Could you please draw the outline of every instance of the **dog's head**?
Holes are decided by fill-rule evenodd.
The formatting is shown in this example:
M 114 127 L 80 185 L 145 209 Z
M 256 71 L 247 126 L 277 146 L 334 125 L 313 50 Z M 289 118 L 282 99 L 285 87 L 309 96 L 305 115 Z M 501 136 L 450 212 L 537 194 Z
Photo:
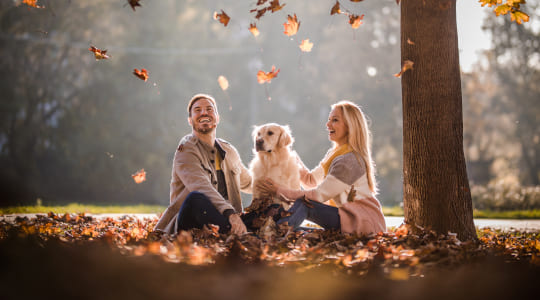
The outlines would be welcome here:
M 252 134 L 254 139 L 255 151 L 258 152 L 270 152 L 286 148 L 293 143 L 293 140 L 289 126 L 285 125 L 285 126 L 273 123 L 269 123 L 264 125 L 256 126 L 254 129 Z

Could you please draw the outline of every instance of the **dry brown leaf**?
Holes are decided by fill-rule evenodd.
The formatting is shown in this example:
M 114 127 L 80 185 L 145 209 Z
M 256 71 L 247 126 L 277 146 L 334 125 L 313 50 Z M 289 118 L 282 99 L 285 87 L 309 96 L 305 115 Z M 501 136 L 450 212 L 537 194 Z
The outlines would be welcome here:
M 141 4 L 139 2 L 142 0 L 127 0 L 128 4 L 130 5 L 134 12 L 135 11 L 137 10 L 134 8 L 138 6 L 141 7 Z
M 23 0 L 23 3 L 28 5 L 29 6 L 36 8 L 44 8 L 44 6 L 41 6 L 37 5 L 37 0 Z
M 341 13 L 340 5 L 339 1 L 336 1 L 336 2 L 332 8 L 331 11 L 330 15 L 339 14 Z
M 145 181 L 146 179 L 146 171 L 145 173 L 144 169 L 142 169 L 136 172 L 136 173 L 131 175 L 135 183 L 139 184 Z
M 222 9 L 221 12 L 222 13 L 214 12 L 213 17 L 214 19 L 219 21 L 221 23 L 226 27 L 228 24 L 230 20 L 230 18 Z
M 96 47 L 92 45 L 90 45 L 89 51 L 93 52 L 96 60 L 105 59 L 109 59 L 110 57 L 110 56 L 106 54 L 107 50 L 103 50 L 99 49 Z
M 257 28 L 255 23 L 251 23 L 250 26 L 249 30 L 253 35 L 253 36 L 257 37 L 260 34 L 258 28 Z
M 277 77 L 278 72 L 279 74 L 280 69 L 278 69 L 276 70 L 275 66 L 272 66 L 272 68 L 270 72 L 265 72 L 261 70 L 258 71 L 257 76 L 258 83 L 262 84 L 266 82 L 270 83 L 273 78 Z
M 222 75 L 221 74 L 218 78 L 218 83 L 222 90 L 224 91 L 228 89 L 229 85 L 229 83 L 226 77 Z
M 142 80 L 147 81 L 148 77 L 148 71 L 145 69 L 144 68 L 139 71 L 139 70 L 135 68 L 133 72 L 133 74 L 137 77 Z
M 349 23 L 353 29 L 357 29 L 363 23 L 362 21 L 364 17 L 364 14 L 360 15 L 361 16 L 355 15 L 354 14 L 349 16 Z
M 405 62 L 403 64 L 402 68 L 400 72 L 396 74 L 393 75 L 396 77 L 401 77 L 403 73 L 410 69 L 413 69 L 414 62 L 413 62 L 409 60 L 405 60 Z
M 293 15 L 295 16 L 288 15 L 287 18 L 287 22 L 283 24 L 284 26 L 284 32 L 287 36 L 291 36 L 296 34 L 299 28 L 300 24 L 298 21 L 296 14 Z
M 300 50 L 304 52 L 311 52 L 313 45 L 313 43 L 309 42 L 309 39 L 304 39 L 299 46 Z

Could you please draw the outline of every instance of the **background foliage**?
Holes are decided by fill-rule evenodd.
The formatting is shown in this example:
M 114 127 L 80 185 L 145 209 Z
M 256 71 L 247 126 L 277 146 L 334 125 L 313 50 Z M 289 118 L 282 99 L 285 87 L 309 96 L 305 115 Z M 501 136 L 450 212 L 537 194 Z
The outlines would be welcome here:
M 392 76 L 399 71 L 399 8 L 394 1 L 366 1 L 360 4 L 342 2 L 342 7 L 365 16 L 360 28 L 353 30 L 344 16 L 329 16 L 333 1 L 287 1 L 283 10 L 257 20 L 248 12 L 255 5 L 246 1 L 143 1 L 135 12 L 122 1 L 59 1 L 44 1 L 45 9 L 30 9 L 13 1 L 0 2 L 0 79 L 0 179 L 3 196 L 0 205 L 35 203 L 39 197 L 45 204 L 75 202 L 134 204 L 140 203 L 167 204 L 171 161 L 179 139 L 189 131 L 185 106 L 194 93 L 205 92 L 214 95 L 219 102 L 221 121 L 217 135 L 234 143 L 246 164 L 251 160 L 251 130 L 253 125 L 274 122 L 290 125 L 296 140 L 294 146 L 308 167 L 314 168 L 329 147 L 324 124 L 331 104 L 343 98 L 358 102 L 370 117 L 374 138 L 374 151 L 381 191 L 380 199 L 385 206 L 401 203 L 401 106 L 400 81 Z M 540 177 L 539 89 L 538 84 L 540 64 L 538 26 L 528 23 L 518 26 L 506 18 L 490 16 L 485 22 L 494 47 L 471 73 L 463 74 L 464 138 L 470 180 L 475 185 L 538 186 Z M 288 37 L 282 33 L 287 14 L 296 13 L 301 24 L 297 35 Z M 273 65 L 282 70 L 271 84 L 258 85 L 255 74 L 260 70 L 269 71 Z M 96 61 L 88 49 L 90 44 L 109 51 L 110 60 Z M 232 19 L 226 28 L 212 18 L 213 11 L 225 10 Z M 129 176 L 143 167 L 147 173 L 147 180 L 137 186 Z M 150 77 L 146 83 L 131 74 L 134 68 L 147 68 Z M 297 46 L 307 37 L 315 44 L 312 51 L 304 54 Z M 228 78 L 231 87 L 223 92 L 217 82 L 219 74 Z M 247 29 L 255 20 L 261 33 L 256 39 Z M 539 15 L 537 6 L 530 4 L 527 12 L 533 19 Z

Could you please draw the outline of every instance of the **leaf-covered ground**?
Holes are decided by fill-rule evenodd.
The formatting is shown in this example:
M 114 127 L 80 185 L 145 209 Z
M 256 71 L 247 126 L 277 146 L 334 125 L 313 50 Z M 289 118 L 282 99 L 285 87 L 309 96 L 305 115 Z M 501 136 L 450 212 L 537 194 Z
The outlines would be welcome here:
M 117 219 L 70 214 L 58 215 L 51 213 L 31 219 L 19 218 L 12 222 L 0 221 L 0 288 L 3 299 L 34 298 L 129 298 L 142 299 L 155 298 L 210 299 L 347 299 L 352 298 L 403 299 L 434 298 L 451 299 L 462 298 L 475 299 L 530 298 L 535 295 L 540 276 L 540 232 L 503 232 L 484 229 L 478 232 L 479 241 L 461 243 L 454 234 L 438 235 L 427 231 L 419 235 L 409 234 L 406 225 L 381 235 L 355 236 L 317 230 L 291 232 L 268 223 L 257 235 L 231 236 L 219 235 L 215 227 L 185 232 L 173 236 L 151 233 L 157 218 L 141 220 L 127 216 Z

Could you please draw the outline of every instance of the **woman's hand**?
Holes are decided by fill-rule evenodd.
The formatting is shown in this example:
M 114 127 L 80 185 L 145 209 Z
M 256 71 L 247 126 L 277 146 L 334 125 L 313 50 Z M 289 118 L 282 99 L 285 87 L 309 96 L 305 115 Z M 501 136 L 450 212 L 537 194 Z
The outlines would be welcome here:
M 264 195 L 270 197 L 274 197 L 277 193 L 278 187 L 271 179 L 267 178 L 265 178 L 265 179 L 257 181 L 256 184 L 256 188 Z

